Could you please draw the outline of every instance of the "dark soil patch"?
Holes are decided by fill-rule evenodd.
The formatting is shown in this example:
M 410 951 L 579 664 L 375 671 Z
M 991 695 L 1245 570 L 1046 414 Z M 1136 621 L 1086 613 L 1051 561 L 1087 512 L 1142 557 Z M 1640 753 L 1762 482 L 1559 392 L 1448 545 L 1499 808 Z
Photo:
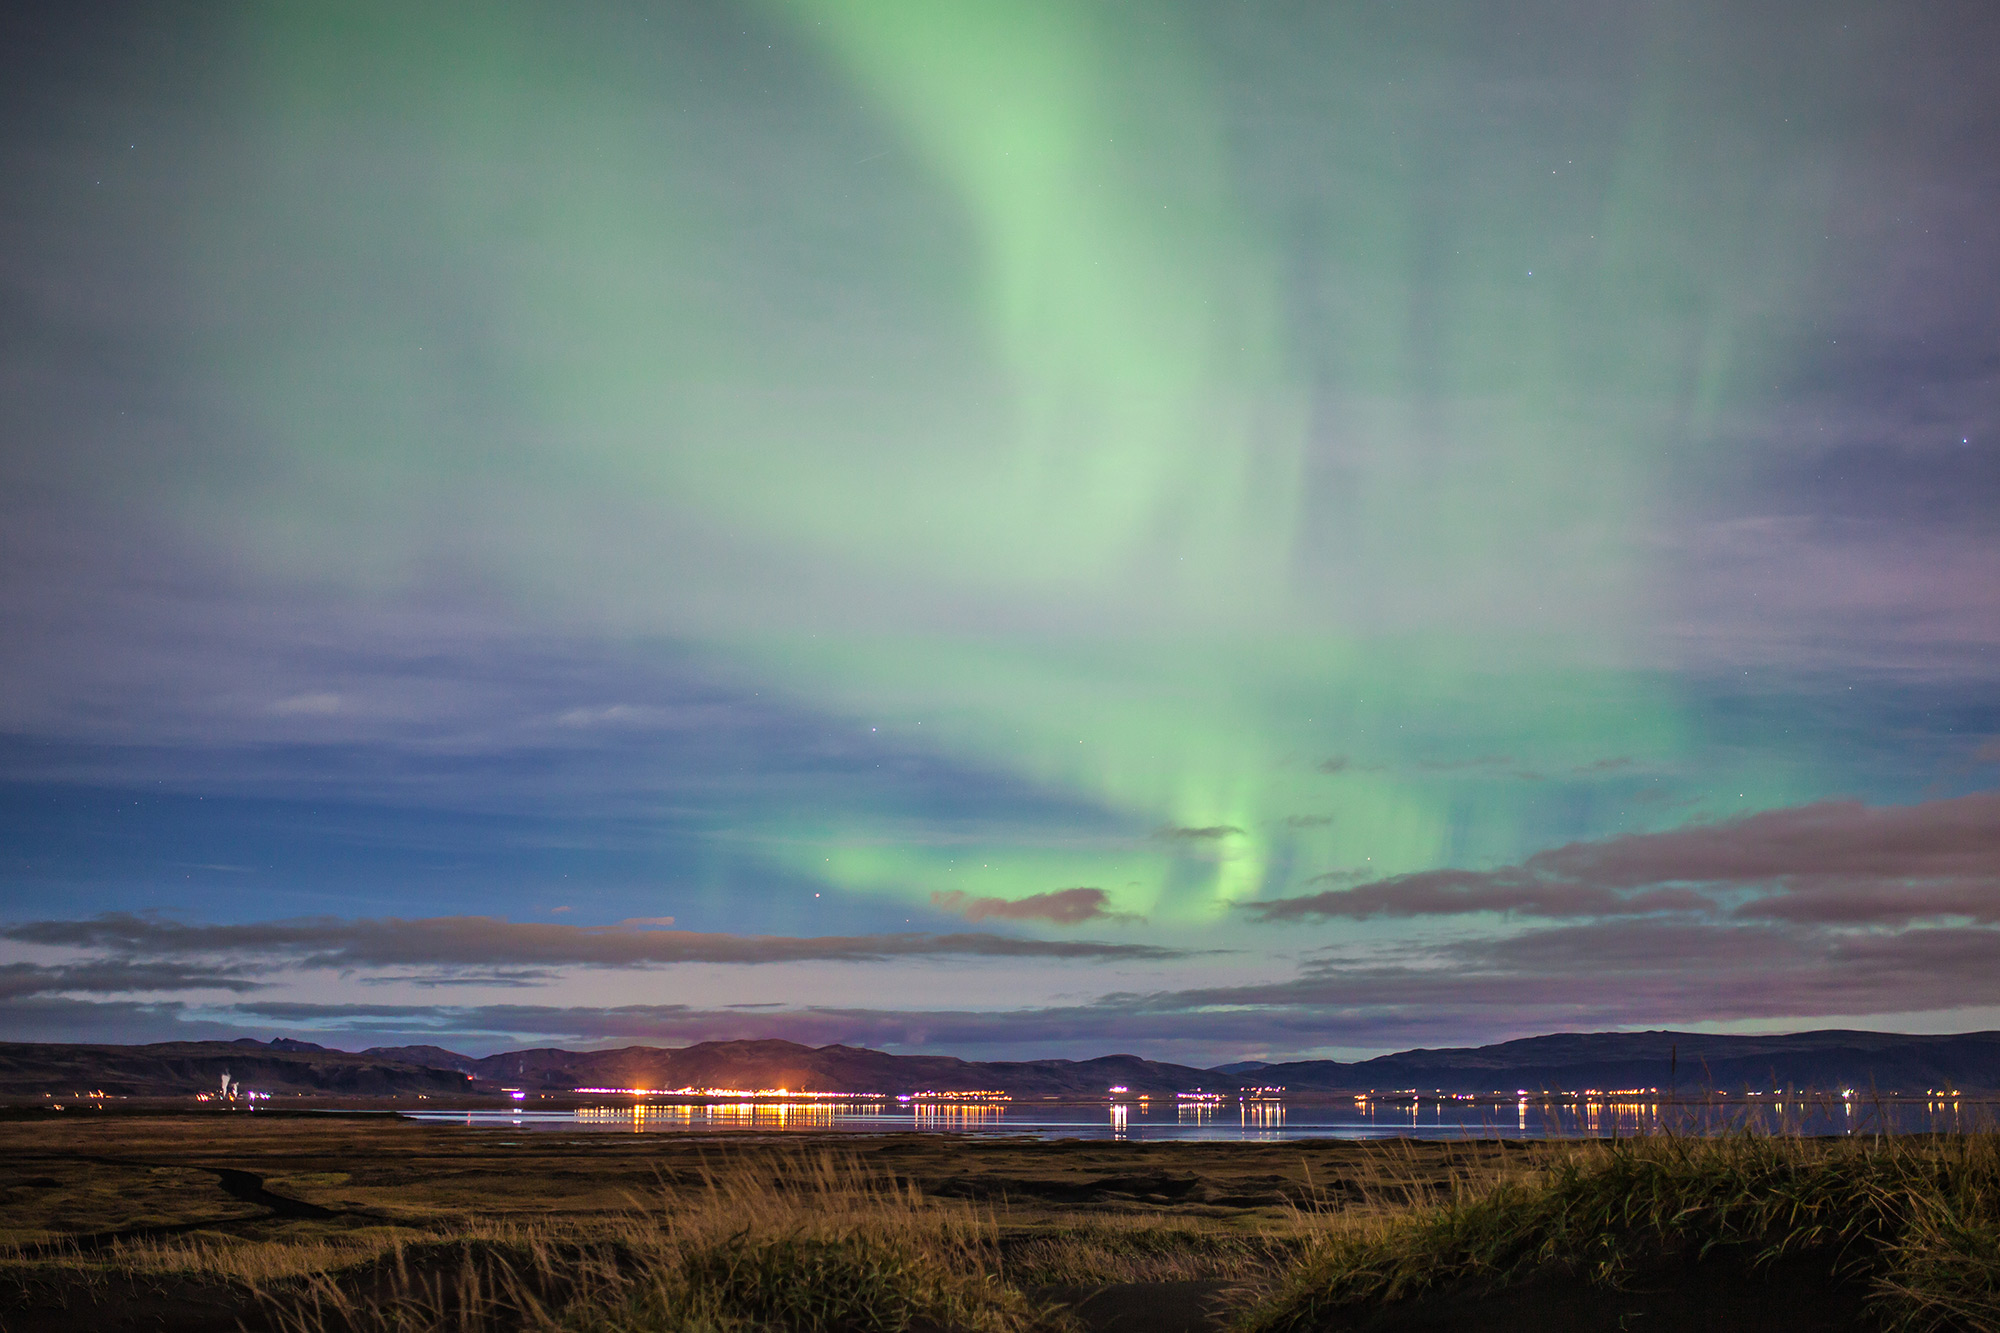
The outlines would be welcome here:
M 1546 1276 L 1495 1291 L 1475 1289 L 1446 1290 L 1407 1302 L 1340 1313 L 1322 1326 L 1329 1333 L 1441 1333 L 1475 1329 L 1486 1333 L 1594 1333 L 1599 1330 L 1628 1330 L 1632 1333 L 1861 1333 L 1876 1326 L 1861 1314 L 1865 1290 L 1861 1281 L 1835 1281 L 1831 1256 L 1802 1254 L 1757 1269 L 1720 1257 L 1697 1263 L 1666 1265 L 1634 1276 L 1616 1288 L 1568 1276 Z
M 231 1333 L 262 1328 L 252 1296 L 241 1288 L 218 1280 L 207 1281 L 170 1276 L 151 1278 L 125 1274 L 93 1275 L 90 1281 L 76 1281 L 73 1272 L 47 1283 L 13 1278 L 0 1291 L 0 1328 L 9 1333 L 181 1333 Z
M 1213 1333 L 1227 1327 L 1226 1295 L 1233 1284 L 1218 1280 L 1119 1283 L 1096 1286 L 1047 1286 L 1028 1289 L 1029 1298 L 1066 1307 L 1088 1333 Z
M 1164 1172 L 1146 1172 L 1078 1178 L 1043 1178 L 955 1177 L 936 1182 L 929 1191 L 938 1196 L 989 1200 L 1005 1198 L 1030 1199 L 1046 1203 L 1077 1204 L 1127 1199 L 1159 1203 L 1178 1203 L 1207 1193 L 1200 1178 L 1192 1174 L 1171 1174 Z
M 263 1177 L 253 1172 L 231 1168 L 193 1168 L 209 1171 L 216 1175 L 223 1191 L 236 1200 L 268 1208 L 275 1217 L 291 1220 L 325 1220 L 339 1217 L 341 1213 L 304 1201 L 271 1192 L 265 1187 Z
M 17 1272 L 0 1281 L 0 1333 L 255 1333 L 277 1327 L 317 1326 L 329 1333 L 343 1333 L 349 1326 L 338 1308 L 314 1305 L 307 1283 L 297 1280 L 275 1281 L 262 1294 L 221 1279 L 91 1272 L 51 1265 L 42 1274 Z M 564 1295 L 521 1262 L 522 1256 L 483 1242 L 453 1241 L 408 1246 L 400 1258 L 375 1258 L 338 1273 L 336 1281 L 370 1330 L 381 1326 L 375 1315 L 403 1302 L 438 1313 L 448 1326 L 463 1306 L 458 1284 L 467 1274 L 478 1273 L 477 1287 L 491 1291 L 499 1275 L 512 1273 L 526 1293 L 545 1303 L 559 1303 Z

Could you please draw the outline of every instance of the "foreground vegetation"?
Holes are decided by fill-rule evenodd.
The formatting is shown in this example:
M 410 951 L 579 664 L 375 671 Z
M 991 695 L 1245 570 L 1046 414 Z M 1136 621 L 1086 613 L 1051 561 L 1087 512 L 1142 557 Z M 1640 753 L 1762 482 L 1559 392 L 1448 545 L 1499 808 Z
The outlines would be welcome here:
M 1001 1333 L 1108 1328 L 1094 1290 L 1123 1292 L 1125 1328 L 1237 1328 L 1250 1333 L 1374 1327 L 1510 1327 L 1499 1304 L 1511 1293 L 1592 1292 L 1653 1328 L 1717 1326 L 1680 1300 L 1692 1273 L 1720 1274 L 1722 1299 L 1783 1276 L 1860 1329 L 2000 1331 L 2000 1146 L 1988 1135 L 1820 1140 L 1749 1136 L 1552 1144 L 1218 1145 L 1055 1144 L 910 1136 L 838 1140 L 547 1135 L 516 1142 L 447 1128 L 271 1122 L 46 1129 L 8 1125 L 0 1136 L 0 1328 L 25 1333 L 44 1328 L 134 1328 L 581 1333 L 948 1330 Z
M 1242 1324 L 1255 1333 L 1291 1333 L 1324 1328 L 1346 1313 L 1456 1289 L 1460 1295 L 1551 1278 L 1616 1287 L 1706 1261 L 1731 1264 L 1753 1280 L 1757 1270 L 1800 1259 L 1856 1293 L 1872 1323 L 1889 1330 L 2000 1330 L 2000 1153 L 1993 1135 L 1829 1140 L 1744 1136 L 1717 1139 L 1657 1138 L 1577 1145 L 1533 1169 L 1439 1203 L 1357 1225 L 1334 1222 L 1311 1233 L 1305 1250 Z
M 1200 1316 L 1199 1301 L 1283 1262 L 1319 1203 L 1348 1207 L 1417 1190 L 1441 1198 L 1470 1173 L 1497 1174 L 1525 1150 L 1477 1144 L 1388 1156 L 1356 1145 L 1061 1143 L 926 1134 L 829 1137 L 601 1133 L 513 1135 L 377 1120 L 259 1117 L 86 1119 L 0 1124 L 0 1328 L 16 1333 L 45 1328 L 570 1328 L 1057 1328 L 1088 1291 L 1111 1283 L 1174 1287 L 1184 1315 Z M 226 1192 L 226 1170 L 255 1174 L 259 1189 L 293 1203 L 292 1215 Z

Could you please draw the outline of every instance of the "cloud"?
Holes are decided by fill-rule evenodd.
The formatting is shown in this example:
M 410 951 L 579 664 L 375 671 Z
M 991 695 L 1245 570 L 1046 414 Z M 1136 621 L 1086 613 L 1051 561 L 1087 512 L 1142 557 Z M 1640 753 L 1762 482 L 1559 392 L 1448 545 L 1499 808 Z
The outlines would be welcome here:
M 240 1024 L 303 1024 L 308 1032 L 358 1032 L 498 1047 L 543 1040 L 682 1042 L 735 1035 L 1026 1055 L 1136 1049 L 1148 1054 L 1227 1059 L 1240 1053 L 1476 1042 L 1541 1030 L 1950 1011 L 2000 1003 L 2000 793 L 1894 807 L 1834 801 L 1550 849 L 1498 870 L 1433 870 L 1251 907 L 1267 920 L 1508 912 L 1528 927 L 1501 936 L 1344 946 L 1287 976 L 1257 983 L 1099 996 L 1083 1002 L 990 1012 L 852 1008 L 393 1004 L 312 1006 L 254 998 L 202 1011 Z M 250 991 L 275 968 L 328 967 L 419 985 L 524 982 L 551 968 L 656 966 L 682 962 L 876 961 L 917 956 L 1166 959 L 1186 954 L 1134 945 L 1026 940 L 977 932 L 795 938 L 682 932 L 646 920 L 594 927 L 473 917 L 359 920 L 320 918 L 224 925 L 113 913 L 84 920 L 24 922 L 0 927 L 0 938 L 106 955 L 66 966 L 14 965 L 0 972 L 0 1016 L 14 1033 L 82 1022 L 82 1010 L 46 1009 L 57 997 L 203 988 Z M 1110 918 L 1108 892 L 1081 885 L 1017 900 L 938 894 L 937 905 L 972 917 L 1072 923 Z
M 361 984 L 371 986 L 389 986 L 404 985 L 427 989 L 445 987 L 517 988 L 522 989 L 534 988 L 557 978 L 560 974 L 552 970 L 523 968 L 498 970 L 453 969 L 400 973 L 378 973 L 357 978 Z
M 1409 765 L 1410 770 L 1421 772 L 1453 772 L 1473 769 L 1506 767 L 1515 764 L 1516 760 L 1510 755 L 1491 753 L 1469 758 L 1433 758 L 1416 760 Z
M 137 962 L 113 959 L 49 966 L 26 963 L 0 964 L 0 1000 L 69 993 L 112 994 L 221 989 L 242 993 L 262 986 L 251 970 L 238 967 L 189 966 L 168 962 Z
M 1075 887 L 1036 894 L 1013 900 L 996 897 L 973 897 L 961 891 L 942 891 L 931 894 L 932 903 L 942 910 L 960 915 L 974 923 L 988 919 L 1022 921 L 1039 920 L 1061 925 L 1071 925 L 1093 920 L 1129 920 L 1133 918 L 1109 911 L 1109 893 L 1098 887 Z
M 993 1011 L 760 1006 L 703 1008 L 665 1003 L 615 1006 L 366 1004 L 255 1002 L 190 1014 L 185 1006 L 63 1000 L 0 1001 L 0 1023 L 15 1039 L 91 1041 L 181 1040 L 286 1034 L 342 1047 L 432 1042 L 475 1054 L 549 1044 L 580 1046 L 647 1044 L 675 1046 L 708 1040 L 780 1038 L 811 1045 L 840 1044 L 990 1058 L 1089 1057 L 1123 1050 L 1204 1064 L 1239 1058 L 1245 1049 L 1299 1051 L 1341 1039 L 1438 1040 L 1449 1034 L 1434 1018 L 1363 1017 L 1346 1023 L 1334 1011 L 1297 1004 L 1209 1011 L 1181 1004 L 1169 994 L 1079 1004 Z
M 0 937 L 27 943 L 105 950 L 134 957 L 183 957 L 213 955 L 283 956 L 295 967 L 346 969 L 390 967 L 496 969 L 569 965 L 623 967 L 692 963 L 766 964 L 805 961 L 876 961 L 900 957 L 968 956 L 1146 960 L 1184 957 L 1185 951 L 1130 944 L 1022 939 L 982 933 L 799 937 L 738 935 L 657 929 L 632 925 L 585 927 L 554 923 L 526 923 L 481 916 L 363 919 L 309 918 L 246 924 L 184 924 L 155 916 L 109 913 L 82 920 L 48 920 L 0 926 Z
M 1956 881 L 1993 883 L 2000 878 L 2000 791 L 1904 806 L 1868 807 L 1857 801 L 1827 801 L 1664 832 L 1569 845 L 1532 857 L 1524 865 L 1539 872 L 1626 887 L 1668 881 L 1750 884 L 1780 882 L 1797 885 Z
M 231 1023 L 188 1017 L 188 1007 L 182 1002 L 97 1001 L 62 997 L 0 998 L 0 1030 L 16 1041 L 140 1043 L 154 1041 L 227 1040 L 247 1035 L 245 1028 Z
M 1630 918 L 1550 926 L 1503 938 L 1454 940 L 1427 949 L 1320 957 L 1290 977 L 1254 983 L 1104 995 L 1085 1002 L 993 1010 L 764 1006 L 319 1003 L 254 998 L 192 1012 L 183 1006 L 0 997 L 0 1023 L 16 1038 L 90 1040 L 168 1039 L 201 1035 L 270 1035 L 275 1030 L 349 1046 L 425 1040 L 482 1052 L 536 1044 L 678 1044 L 734 1038 L 772 1038 L 1004 1058 L 1099 1055 L 1120 1050 L 1205 1064 L 1238 1058 L 1246 1051 L 1283 1055 L 1325 1050 L 1380 1051 L 1418 1045 L 1463 1045 L 1543 1032 L 1752 1020 L 1799 1022 L 1824 1017 L 1952 1011 L 2000 1004 L 2000 928 L 1954 926 L 1855 933 L 1817 925 L 1682 918 Z
M 1315 766 L 1317 772 L 1330 775 L 1351 772 L 1381 773 L 1396 770 L 1418 774 L 1454 773 L 1505 768 L 1516 765 L 1516 758 L 1505 754 L 1489 753 L 1473 757 L 1455 758 L 1418 758 L 1396 765 L 1380 763 L 1362 764 L 1347 755 L 1335 755 L 1324 760 Z M 1616 767 L 1618 760 L 1608 764 L 1594 765 L 1577 772 L 1589 772 L 1604 767 Z M 1517 772 L 1517 776 L 1535 777 L 1539 775 Z
M 1368 869 L 1356 869 L 1350 868 L 1325 871 L 1309 877 L 1302 882 L 1306 884 L 1353 882 L 1367 879 L 1372 872 Z
M 1233 836 L 1241 836 L 1244 832 L 1243 828 L 1233 825 L 1187 826 L 1168 825 L 1157 829 L 1153 836 L 1167 841 L 1214 841 Z
M 293 696 L 273 702 L 267 711 L 278 716 L 334 716 L 343 711 L 343 701 L 340 695 L 328 692 L 312 692 Z
M 1307 896 L 1244 903 L 1244 907 L 1265 921 L 1276 921 L 1315 917 L 1356 919 L 1458 915 L 1482 911 L 1560 918 L 1696 910 L 1713 905 L 1708 898 L 1691 890 L 1677 888 L 1627 893 L 1586 885 L 1546 881 L 1528 873 L 1439 870 L 1397 876 Z M 1355 877 L 1353 871 L 1333 871 L 1311 878 L 1310 883 Z
M 1294 815 L 1285 818 L 1282 822 L 1284 827 L 1295 830 L 1312 828 L 1329 827 L 1336 821 L 1333 815 Z
M 588 728 L 600 726 L 643 725 L 650 720 L 649 714 L 654 710 L 622 704 L 615 704 L 596 708 L 576 707 L 565 711 L 555 717 L 555 725 L 572 728 Z
M 1498 940 L 1478 939 L 1447 944 L 1429 956 L 1406 960 L 1327 960 L 1290 980 L 1145 997 L 1146 1008 L 1262 1013 L 1274 1023 L 1308 1020 L 1364 1031 L 1421 1019 L 1455 1044 L 1488 1039 L 1500 1027 L 1529 1031 L 1715 1021 L 1956 1010 L 2000 1003 L 2000 974 L 1990 963 L 2000 952 L 2000 928 L 1923 927 L 1891 933 L 1850 934 L 1783 924 L 1626 919 L 1548 928 Z
M 729 722 L 730 709 L 713 704 L 686 704 L 671 706 L 617 703 L 598 707 L 576 707 L 565 710 L 554 717 L 555 726 L 576 730 L 607 729 L 644 729 L 649 730 L 682 729 Z
M 1932 928 L 1840 939 L 1819 928 L 1721 922 L 1666 923 L 1631 919 L 1545 929 L 1504 940 L 1470 940 L 1408 959 L 1326 960 L 1291 978 L 1254 984 L 1106 995 L 1083 1003 L 987 1011 L 787 1006 L 755 1010 L 667 1005 L 588 1007 L 520 1005 L 331 1005 L 251 1000 L 230 1007 L 247 1022 L 277 1022 L 297 1029 L 410 1034 L 516 1042 L 681 1042 L 763 1037 L 969 1054 L 995 1051 L 1025 1057 L 1133 1050 L 1158 1058 L 1233 1059 L 1249 1048 L 1290 1053 L 1333 1046 L 1380 1051 L 1415 1044 L 1467 1044 L 1547 1031 L 1948 1010 L 2000 1004 L 2000 928 Z
M 1312 895 L 1244 904 L 1265 921 L 1313 917 L 1438 916 L 1477 912 L 1503 912 L 1542 917 L 1613 917 L 1668 912 L 1727 912 L 1741 919 L 1885 927 L 1944 917 L 2000 924 L 2000 793 L 1990 792 L 1906 806 L 1870 807 L 1858 801 L 1827 801 L 1677 829 L 1567 845 L 1536 854 L 1515 866 L 1483 871 L 1447 870 L 1420 872 Z

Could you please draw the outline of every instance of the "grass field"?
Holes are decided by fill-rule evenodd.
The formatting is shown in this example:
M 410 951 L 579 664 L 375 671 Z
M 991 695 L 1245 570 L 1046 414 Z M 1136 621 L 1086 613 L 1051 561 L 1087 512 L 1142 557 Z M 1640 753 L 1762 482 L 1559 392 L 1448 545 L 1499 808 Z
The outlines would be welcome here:
M 833 1137 L 472 1131 L 379 1118 L 101 1115 L 0 1121 L 0 1326 L 14 1333 L 59 1329 L 268 1330 L 882 1330 L 1185 1330 L 1692 1328 L 2000 1329 L 2000 1152 L 1991 1136 L 1818 1140 L 1753 1137 L 1538 1144 L 1149 1144 L 898 1135 Z

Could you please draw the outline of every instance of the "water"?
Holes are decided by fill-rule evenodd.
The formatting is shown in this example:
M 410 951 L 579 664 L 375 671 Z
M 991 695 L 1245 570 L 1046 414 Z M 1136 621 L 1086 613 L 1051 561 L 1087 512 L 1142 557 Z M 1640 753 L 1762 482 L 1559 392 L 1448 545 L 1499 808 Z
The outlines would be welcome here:
M 1480 1102 L 1426 1099 L 1418 1102 L 1250 1103 L 1197 1106 L 1138 1101 L 1095 1105 L 1012 1103 L 912 1106 L 893 1103 L 645 1103 L 548 1110 L 415 1112 L 414 1119 L 473 1128 L 621 1132 L 815 1131 L 890 1132 L 935 1131 L 1058 1139 L 1252 1142 L 1326 1138 L 1357 1140 L 1395 1137 L 1511 1139 L 1631 1136 L 1669 1128 L 1682 1133 L 1715 1134 L 1747 1129 L 1810 1135 L 1934 1132 L 1991 1128 L 1991 1107 L 1957 1101 L 1791 1102 L 1763 1099 L 1747 1105 L 1661 1105 L 1649 1103 Z

